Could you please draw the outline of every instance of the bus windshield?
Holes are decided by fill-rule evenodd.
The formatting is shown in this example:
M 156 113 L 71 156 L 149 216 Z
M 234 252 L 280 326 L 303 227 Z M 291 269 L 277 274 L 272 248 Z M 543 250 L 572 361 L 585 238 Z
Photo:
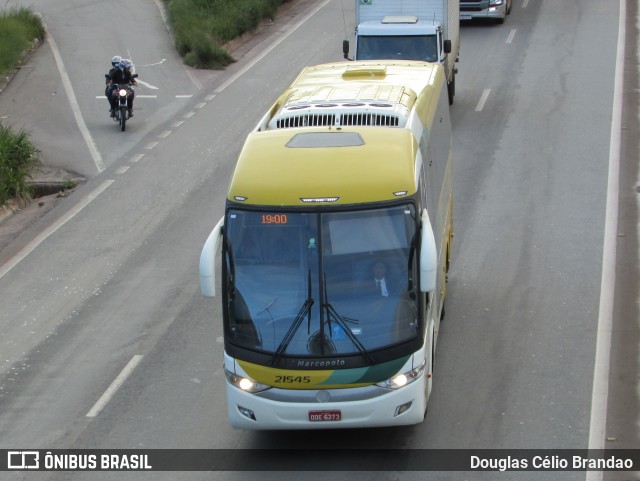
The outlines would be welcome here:
M 387 59 L 396 60 L 400 59 L 407 60 L 415 60 L 431 62 L 438 62 L 438 56 L 436 35 L 402 36 L 383 36 L 363 35 L 358 37 L 356 58 L 359 60 L 378 60 Z
M 417 261 L 414 253 L 417 222 L 414 204 L 368 210 L 313 213 L 229 209 L 225 221 L 225 247 L 223 276 L 225 303 L 225 333 L 227 341 L 238 347 L 283 356 L 340 356 L 354 354 L 366 355 L 370 351 L 415 339 L 420 333 L 418 316 Z

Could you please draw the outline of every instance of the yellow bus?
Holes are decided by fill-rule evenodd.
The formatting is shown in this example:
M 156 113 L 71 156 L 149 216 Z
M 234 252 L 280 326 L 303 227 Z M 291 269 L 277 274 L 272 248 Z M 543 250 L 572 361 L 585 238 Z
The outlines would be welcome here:
M 230 183 L 224 215 L 206 241 L 200 260 L 200 282 L 203 295 L 216 295 L 216 253 L 221 252 L 221 289 L 229 420 L 234 427 L 245 429 L 309 429 L 366 427 L 415 424 L 423 421 L 433 378 L 434 353 L 444 303 L 452 235 L 452 137 L 445 75 L 440 65 L 407 61 L 364 61 L 327 64 L 305 68 L 247 137 Z

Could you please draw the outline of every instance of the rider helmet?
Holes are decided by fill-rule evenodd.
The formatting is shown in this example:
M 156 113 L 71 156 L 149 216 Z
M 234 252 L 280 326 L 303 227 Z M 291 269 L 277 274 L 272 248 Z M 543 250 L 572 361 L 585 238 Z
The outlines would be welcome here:
M 127 59 L 122 59 L 121 62 L 121 64 L 124 69 L 128 69 L 134 66 L 131 60 Z
M 113 67 L 118 67 L 122 59 L 121 57 L 116 55 L 112 57 L 111 62 Z

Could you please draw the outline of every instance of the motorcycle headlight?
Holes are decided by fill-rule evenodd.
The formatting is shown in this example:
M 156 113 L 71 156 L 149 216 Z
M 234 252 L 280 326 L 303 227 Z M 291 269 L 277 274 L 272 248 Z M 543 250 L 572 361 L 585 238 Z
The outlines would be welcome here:
M 266 390 L 271 388 L 270 386 L 259 383 L 249 378 L 245 377 L 239 376 L 225 369 L 225 374 L 227 379 L 231 384 L 240 389 L 247 392 L 254 393 Z
M 127 90 L 125 89 L 120 89 L 119 91 L 119 95 L 122 97 L 126 97 L 127 95 Z
M 417 380 L 423 375 L 425 368 L 425 364 L 423 364 L 418 367 L 404 373 L 397 374 L 391 378 L 376 384 L 376 385 L 384 388 L 391 389 L 395 390 L 410 384 Z

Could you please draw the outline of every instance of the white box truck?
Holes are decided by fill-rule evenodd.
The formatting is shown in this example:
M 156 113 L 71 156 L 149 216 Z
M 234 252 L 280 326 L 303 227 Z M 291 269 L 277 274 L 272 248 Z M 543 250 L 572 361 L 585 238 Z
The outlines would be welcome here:
M 397 59 L 426 61 L 442 64 L 446 73 L 449 99 L 451 105 L 455 94 L 455 76 L 457 69 L 455 65 L 459 56 L 459 27 L 460 21 L 459 0 L 355 0 L 356 47 L 353 60 L 368 60 Z M 346 39 L 343 43 L 344 58 L 349 59 L 349 43 Z

